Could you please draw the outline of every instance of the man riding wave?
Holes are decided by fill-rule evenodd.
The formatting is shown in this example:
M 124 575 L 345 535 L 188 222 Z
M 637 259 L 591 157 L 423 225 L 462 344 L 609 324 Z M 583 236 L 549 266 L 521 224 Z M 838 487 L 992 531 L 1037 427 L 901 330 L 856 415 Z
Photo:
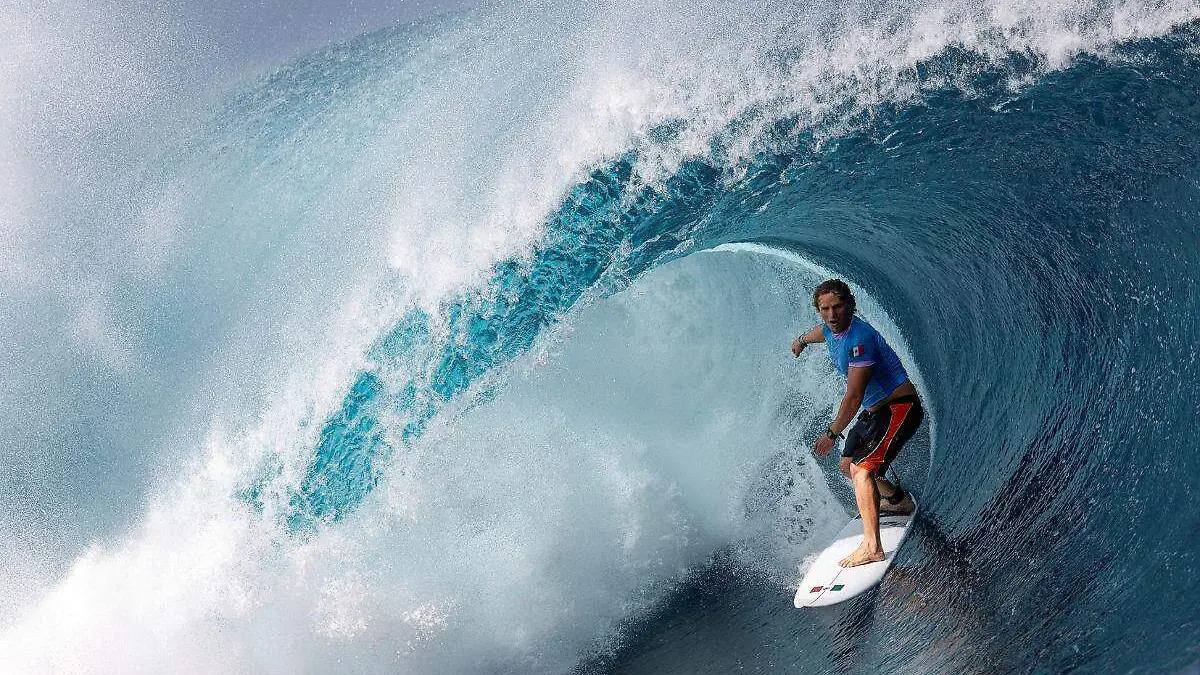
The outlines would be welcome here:
M 846 389 L 834 419 L 814 445 L 814 451 L 819 457 L 828 454 L 838 438 L 846 438 L 838 468 L 853 484 L 857 505 L 863 521 L 864 537 L 858 549 L 840 561 L 841 566 L 850 567 L 883 560 L 885 556 L 879 534 L 879 512 L 907 514 L 916 509 L 913 500 L 900 486 L 886 479 L 883 475 L 901 447 L 913 434 L 925 416 L 921 401 L 899 358 L 878 331 L 856 314 L 855 299 L 848 285 L 839 279 L 831 279 L 818 284 L 813 294 L 813 304 L 824 322 L 796 339 L 791 348 L 797 358 L 809 343 L 827 343 L 828 354 L 838 372 L 846 379 Z M 857 421 L 849 427 L 857 413 Z

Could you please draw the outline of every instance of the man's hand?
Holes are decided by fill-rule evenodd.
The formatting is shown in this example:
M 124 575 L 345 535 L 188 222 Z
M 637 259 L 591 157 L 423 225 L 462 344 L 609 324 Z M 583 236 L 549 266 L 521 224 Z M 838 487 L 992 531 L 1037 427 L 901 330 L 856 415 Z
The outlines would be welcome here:
M 791 350 L 794 355 L 798 357 L 808 344 L 801 338 L 797 338 L 791 345 Z
M 834 446 L 835 440 L 831 438 L 826 434 L 822 434 L 814 443 L 813 450 L 815 454 L 822 457 L 828 454 Z

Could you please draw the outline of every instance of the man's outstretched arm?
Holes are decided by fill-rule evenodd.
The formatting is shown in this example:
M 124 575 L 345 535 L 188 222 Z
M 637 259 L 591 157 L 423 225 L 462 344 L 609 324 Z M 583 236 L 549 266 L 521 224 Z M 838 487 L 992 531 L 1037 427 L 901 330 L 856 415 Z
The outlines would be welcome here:
M 825 340 L 821 325 L 819 324 L 799 337 L 792 343 L 791 350 L 797 358 L 808 344 L 819 343 L 823 343 Z

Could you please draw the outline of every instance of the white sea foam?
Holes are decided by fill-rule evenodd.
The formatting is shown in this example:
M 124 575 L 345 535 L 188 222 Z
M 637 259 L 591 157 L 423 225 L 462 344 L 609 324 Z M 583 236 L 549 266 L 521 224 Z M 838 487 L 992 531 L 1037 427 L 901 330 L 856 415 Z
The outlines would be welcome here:
M 121 542 L 94 545 L 32 611 L 0 636 L 0 652 L 17 672 L 204 672 L 308 672 L 335 665 L 339 654 L 354 653 L 359 671 L 474 672 L 483 663 L 535 673 L 568 670 L 577 653 L 717 549 L 753 536 L 786 531 L 790 539 L 753 564 L 786 575 L 792 560 L 838 511 L 797 436 L 804 427 L 788 410 L 799 399 L 830 399 L 833 385 L 819 360 L 794 361 L 783 343 L 805 298 L 794 271 L 756 255 L 735 253 L 687 260 L 646 277 L 637 286 L 575 318 L 515 368 L 494 402 L 460 409 L 438 423 L 398 459 L 392 474 L 352 518 L 303 545 L 282 534 L 232 496 L 247 473 L 250 458 L 268 452 L 289 455 L 313 446 L 309 410 L 278 408 L 251 437 L 215 432 L 187 474 L 153 499 L 143 523 Z M 787 520 L 798 504 L 809 508 L 816 525 L 798 526 Z M 329 386 L 312 387 L 291 401 L 328 399 Z M 266 635 L 282 656 L 263 662 Z M 765 482 L 778 491 L 771 500 L 754 493 Z
M 796 441 L 777 425 L 781 396 L 830 399 L 825 373 L 797 371 L 770 332 L 791 332 L 796 290 L 763 272 L 665 270 L 568 324 L 517 365 L 495 403 L 451 410 L 391 468 L 383 484 L 350 519 L 303 544 L 279 533 L 271 512 L 299 480 L 321 424 L 343 395 L 370 342 L 414 301 L 434 310 L 446 295 L 483 284 L 493 262 L 528 252 L 563 195 L 595 168 L 636 149 L 638 181 L 654 187 L 688 158 L 709 158 L 734 168 L 755 152 L 767 123 L 791 115 L 837 132 L 837 120 L 882 100 L 908 100 L 920 93 L 913 67 L 953 44 L 992 57 L 1019 50 L 1059 68 L 1081 51 L 1103 52 L 1115 41 L 1154 35 L 1199 13 L 1193 2 L 1034 3 L 851 3 L 694 5 L 630 2 L 542 11 L 534 4 L 489 10 L 406 37 L 377 37 L 364 65 L 349 66 L 354 49 L 334 50 L 321 67 L 334 78 L 307 94 L 342 96 L 331 115 L 306 117 L 305 101 L 266 108 L 267 125 L 235 119 L 188 147 L 179 176 L 138 162 L 188 110 L 139 117 L 140 94 L 180 90 L 196 73 L 159 72 L 156 58 L 181 51 L 179 32 L 133 32 L 84 7 L 42 23 L 23 3 L 0 10 L 0 22 L 17 37 L 0 46 L 0 249 L 4 287 L 2 425 L 24 439 L 2 454 L 35 488 L 35 509 L 6 493 L 1 591 L 0 661 L 13 672 L 469 672 L 486 663 L 521 672 L 566 669 L 582 648 L 718 546 L 785 526 L 771 509 L 746 510 L 753 481 L 778 478 L 765 464 Z M 283 466 L 265 517 L 256 515 L 234 495 L 269 457 Z M 811 464 L 799 458 L 790 478 L 814 494 L 813 514 L 830 507 Z M 56 529 L 61 549 L 38 536 L 52 518 L 92 521 L 92 528 Z M 289 137 L 270 137 L 272 113 L 302 118 Z M 367 70 L 366 86 L 336 87 L 340 68 Z M 98 482 L 119 487 L 73 500 L 50 492 L 96 491 Z M 83 450 L 99 446 L 86 470 L 69 470 Z M 740 307 L 729 298 L 761 295 L 762 306 Z

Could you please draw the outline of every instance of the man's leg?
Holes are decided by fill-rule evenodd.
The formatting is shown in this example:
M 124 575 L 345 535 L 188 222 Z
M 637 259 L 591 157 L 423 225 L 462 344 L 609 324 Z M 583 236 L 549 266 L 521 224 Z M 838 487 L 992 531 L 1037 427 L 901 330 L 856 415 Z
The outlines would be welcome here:
M 875 478 L 872 472 L 855 464 L 851 464 L 850 469 L 857 504 L 863 521 L 864 533 L 863 541 L 857 549 L 838 563 L 843 567 L 850 567 L 883 560 L 885 556 L 879 535 L 879 496 Z
M 879 505 L 882 512 L 886 514 L 907 514 L 915 510 L 915 504 L 908 493 L 904 492 L 896 499 L 897 494 L 902 492 L 900 486 L 882 477 L 876 476 L 877 490 L 880 496 Z
M 891 512 L 903 513 L 911 511 L 914 507 L 911 499 L 906 495 L 903 500 L 896 504 L 889 503 L 886 507 L 883 503 L 885 498 L 891 499 L 899 489 L 898 485 L 881 476 L 875 476 L 876 488 L 880 498 L 878 502 L 881 509 Z M 852 479 L 851 467 L 853 459 L 843 456 L 839 462 L 839 471 L 848 478 Z
M 886 431 L 871 454 L 861 460 L 864 466 L 869 466 L 876 474 L 877 491 L 881 498 L 879 505 L 882 511 L 890 514 L 895 513 L 903 514 L 912 513 L 915 509 L 915 502 L 895 484 L 883 477 L 892 460 L 910 437 L 914 434 L 924 417 L 924 412 L 919 400 L 914 396 L 896 400 L 888 406 Z
M 877 489 L 881 497 L 892 497 L 895 493 L 897 489 L 897 486 L 889 480 L 881 476 L 877 476 L 875 479 Z

